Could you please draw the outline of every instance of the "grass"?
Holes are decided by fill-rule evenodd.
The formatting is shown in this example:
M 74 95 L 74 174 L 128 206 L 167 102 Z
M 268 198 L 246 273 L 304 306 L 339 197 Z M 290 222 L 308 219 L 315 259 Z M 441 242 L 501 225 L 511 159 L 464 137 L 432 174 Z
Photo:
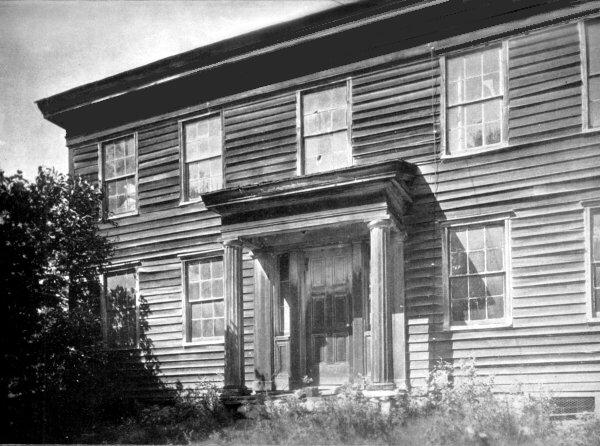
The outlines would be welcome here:
M 228 444 L 244 445 L 255 444 L 297 445 L 316 444 L 479 445 L 600 446 L 600 419 L 592 416 L 566 422 L 554 421 L 549 397 L 528 395 L 523 393 L 502 396 L 493 392 L 493 381 L 477 377 L 473 364 L 466 364 L 457 372 L 443 364 L 432 372 L 426 389 L 396 398 L 384 411 L 378 401 L 369 397 L 362 386 L 346 386 L 335 396 L 316 400 L 291 397 L 275 400 L 265 397 L 264 401 L 246 408 L 246 419 L 233 418 L 221 404 L 216 389 L 207 387 L 200 393 L 186 393 L 173 406 L 154 406 L 142 410 L 139 416 L 125 421 L 121 425 L 109 427 L 88 440 L 96 442 L 145 443 Z

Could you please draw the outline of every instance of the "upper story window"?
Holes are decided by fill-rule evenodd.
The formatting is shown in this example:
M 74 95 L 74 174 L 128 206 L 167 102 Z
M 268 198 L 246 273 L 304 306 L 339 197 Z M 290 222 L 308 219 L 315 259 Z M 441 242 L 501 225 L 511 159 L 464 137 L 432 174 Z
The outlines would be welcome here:
M 503 130 L 504 114 L 503 110 L 504 94 L 504 79 L 501 47 L 497 47 L 456 57 L 448 58 L 446 66 L 447 136 L 448 154 L 465 153 L 498 145 L 506 138 Z
M 349 137 L 349 121 L 348 92 L 347 83 L 327 89 L 304 93 L 301 98 L 302 120 L 303 164 L 303 172 L 307 174 L 332 170 L 352 165 L 352 155 Z
M 600 19 L 596 19 L 585 23 L 585 48 L 587 73 L 584 74 L 587 82 L 587 103 L 584 107 L 587 105 L 587 112 L 584 111 L 584 124 L 587 120 L 587 128 L 594 128 L 600 127 Z
M 587 255 L 586 262 L 587 275 L 589 279 L 587 286 L 588 316 L 591 319 L 596 319 L 600 320 L 600 207 L 596 201 L 595 207 L 585 207 L 585 214 L 586 248 Z
M 224 304 L 223 281 L 223 261 L 221 257 L 190 261 L 185 262 L 185 279 L 186 283 L 185 296 L 185 308 L 186 316 L 185 337 L 186 343 L 224 336 Z
M 507 225 L 504 221 L 447 228 L 446 247 L 447 256 L 444 274 L 447 274 L 449 305 L 448 312 L 450 324 L 454 326 L 501 323 L 507 320 L 508 307 L 507 303 Z
M 133 135 L 108 142 L 102 144 L 103 168 L 103 177 L 105 196 L 105 210 L 108 216 L 115 216 L 134 213 L 137 208 L 137 166 L 135 137 Z
M 116 348 L 129 348 L 137 346 L 137 312 L 137 278 L 135 269 L 110 273 L 105 276 L 104 285 L 104 308 L 105 334 L 108 346 Z
M 185 201 L 198 200 L 203 193 L 222 188 L 223 182 L 222 151 L 223 144 L 222 135 L 222 121 L 220 114 L 183 123 L 184 168 L 183 177 L 183 195 Z

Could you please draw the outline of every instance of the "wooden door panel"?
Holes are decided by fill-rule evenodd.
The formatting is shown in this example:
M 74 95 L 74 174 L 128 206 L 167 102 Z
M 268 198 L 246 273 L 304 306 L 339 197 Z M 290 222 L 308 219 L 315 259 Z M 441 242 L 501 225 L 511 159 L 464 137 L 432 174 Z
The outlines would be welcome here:
M 351 251 L 347 248 L 335 248 L 316 251 L 308 254 L 307 295 L 310 311 L 310 324 L 309 347 L 312 352 L 310 368 L 312 376 L 319 384 L 338 384 L 348 382 L 349 378 L 349 373 L 351 310 Z

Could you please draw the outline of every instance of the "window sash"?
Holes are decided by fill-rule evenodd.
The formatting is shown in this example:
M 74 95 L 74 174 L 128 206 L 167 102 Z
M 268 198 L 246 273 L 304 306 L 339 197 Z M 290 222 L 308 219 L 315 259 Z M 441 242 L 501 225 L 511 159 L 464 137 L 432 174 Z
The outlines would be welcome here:
M 447 58 L 443 66 L 445 78 L 444 87 L 444 114 L 442 118 L 445 130 L 445 153 L 449 155 L 472 153 L 501 146 L 507 140 L 506 115 L 506 70 L 505 61 L 506 55 L 505 44 L 484 49 L 466 54 Z M 485 121 L 482 113 L 481 122 L 470 124 L 466 122 L 466 108 L 478 104 L 492 103 L 499 100 L 498 119 Z M 465 86 L 468 79 L 479 79 L 481 84 L 480 97 L 472 99 L 467 99 L 467 90 Z M 467 59 L 477 55 L 480 60 L 480 71 L 475 75 L 467 75 Z M 475 127 L 477 123 L 481 130 L 481 144 L 469 146 L 469 127 Z M 496 56 L 497 66 L 485 72 L 484 55 L 493 52 Z M 450 78 L 451 64 L 455 63 L 459 60 L 462 64 L 460 75 L 455 79 Z M 495 74 L 497 78 L 497 91 L 494 91 L 494 84 L 486 91 L 485 78 Z M 457 110 L 460 114 L 460 126 L 450 126 L 450 119 L 452 112 Z M 457 96 L 455 101 L 451 102 L 450 84 L 457 84 Z M 486 128 L 496 131 L 490 133 L 486 133 Z M 496 139 L 495 135 L 499 135 Z
M 185 280 L 184 297 L 186 318 L 185 323 L 185 341 L 190 343 L 223 338 L 225 329 L 224 288 L 224 280 L 223 259 L 219 258 L 186 261 L 183 266 Z M 207 283 L 210 290 L 210 295 L 203 295 L 202 283 Z M 217 292 L 222 295 L 211 295 L 215 292 L 214 283 L 220 282 L 220 292 L 217 285 Z M 203 315 L 202 311 L 209 307 L 205 305 L 210 305 L 211 315 Z M 199 335 L 194 335 L 195 326 L 199 330 Z M 194 297 L 192 294 L 192 287 L 197 287 Z M 194 307 L 198 307 L 198 314 L 194 315 Z M 190 272 L 191 268 L 197 268 L 196 272 Z M 208 265 L 208 272 L 205 267 L 201 265 Z
M 108 273 L 104 277 L 103 312 L 105 339 L 108 346 L 112 348 L 133 348 L 137 346 L 138 342 L 139 311 L 138 292 L 138 278 L 137 273 L 134 269 Z M 127 299 L 120 304 L 113 301 L 110 295 L 120 285 L 128 294 Z M 114 288 L 109 288 L 111 279 L 122 277 L 125 281 L 129 280 L 133 282 L 130 287 L 126 288 L 123 284 L 117 283 Z M 116 320 L 115 316 L 121 314 L 124 316 L 118 321 L 123 323 L 123 325 L 116 327 L 112 325 Z
M 474 325 L 488 326 L 500 323 L 504 324 L 509 318 L 509 298 L 510 293 L 508 279 L 509 264 L 508 259 L 508 227 L 506 221 L 491 220 L 485 223 L 476 223 L 445 228 L 444 247 L 444 290 L 446 307 L 445 328 L 466 327 Z M 480 261 L 484 268 L 472 273 L 469 268 L 470 253 L 484 252 Z M 488 268 L 488 252 L 500 250 L 501 267 Z M 460 272 L 453 272 L 453 254 L 464 254 L 466 267 Z M 471 319 L 471 303 L 477 303 L 483 302 L 482 310 L 485 315 L 481 318 Z M 490 311 L 489 300 L 501 299 L 501 304 L 498 308 L 499 317 L 490 317 Z M 454 318 L 455 306 L 463 304 L 467 314 L 463 320 Z M 455 297 L 453 287 L 459 281 L 464 281 L 462 287 L 462 293 L 459 297 Z M 480 279 L 481 283 L 477 285 L 477 290 L 475 294 L 471 293 L 471 279 Z M 490 277 L 499 279 L 494 285 L 495 290 L 490 290 L 489 283 Z M 481 231 L 481 236 L 475 235 L 471 245 L 471 236 L 468 231 Z M 494 228 L 502 230 L 501 234 L 494 232 Z
M 105 212 L 108 217 L 112 217 L 131 214 L 137 212 L 138 200 L 137 171 L 137 149 L 136 134 L 119 138 L 109 141 L 99 143 L 100 148 L 102 187 L 105 195 L 103 207 Z M 111 207 L 111 202 L 110 197 L 118 197 L 124 195 L 126 203 L 133 198 L 133 206 L 128 205 L 123 211 L 115 212 L 120 207 Z M 125 189 L 131 186 L 134 190 L 129 194 L 126 189 L 123 194 L 109 195 L 111 185 L 115 185 L 125 180 Z M 123 173 L 117 173 L 117 163 L 123 160 Z M 118 147 L 122 147 L 122 153 L 117 156 Z M 111 151 L 112 155 L 108 156 Z
M 224 183 L 224 170 L 222 165 L 223 153 L 223 123 L 222 114 L 205 117 L 190 119 L 180 123 L 180 133 L 182 165 L 181 173 L 182 183 L 182 202 L 201 200 L 201 194 L 222 188 Z M 195 181 L 191 179 L 190 169 L 193 165 L 208 163 L 207 170 L 210 174 L 202 181 Z M 207 184 L 198 190 L 191 188 L 196 183 Z M 211 164 L 215 161 L 219 161 L 219 168 L 213 171 Z M 206 133 L 199 133 L 202 124 L 206 125 Z M 192 144 L 198 145 L 192 154 L 190 148 Z

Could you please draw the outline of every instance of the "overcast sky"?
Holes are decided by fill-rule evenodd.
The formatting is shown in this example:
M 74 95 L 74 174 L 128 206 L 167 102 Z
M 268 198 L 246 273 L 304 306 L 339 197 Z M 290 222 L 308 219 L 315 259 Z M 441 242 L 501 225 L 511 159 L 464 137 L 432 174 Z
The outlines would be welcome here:
M 21 169 L 27 178 L 33 179 L 39 165 L 54 167 L 60 171 L 67 172 L 67 152 L 62 129 L 44 120 L 34 101 L 92 81 L 172 55 L 232 36 L 349 2 L 346 0 L 282 0 L 260 1 L 251 0 L 193 1 L 32 1 L 0 1 L 0 169 L 9 175 Z

